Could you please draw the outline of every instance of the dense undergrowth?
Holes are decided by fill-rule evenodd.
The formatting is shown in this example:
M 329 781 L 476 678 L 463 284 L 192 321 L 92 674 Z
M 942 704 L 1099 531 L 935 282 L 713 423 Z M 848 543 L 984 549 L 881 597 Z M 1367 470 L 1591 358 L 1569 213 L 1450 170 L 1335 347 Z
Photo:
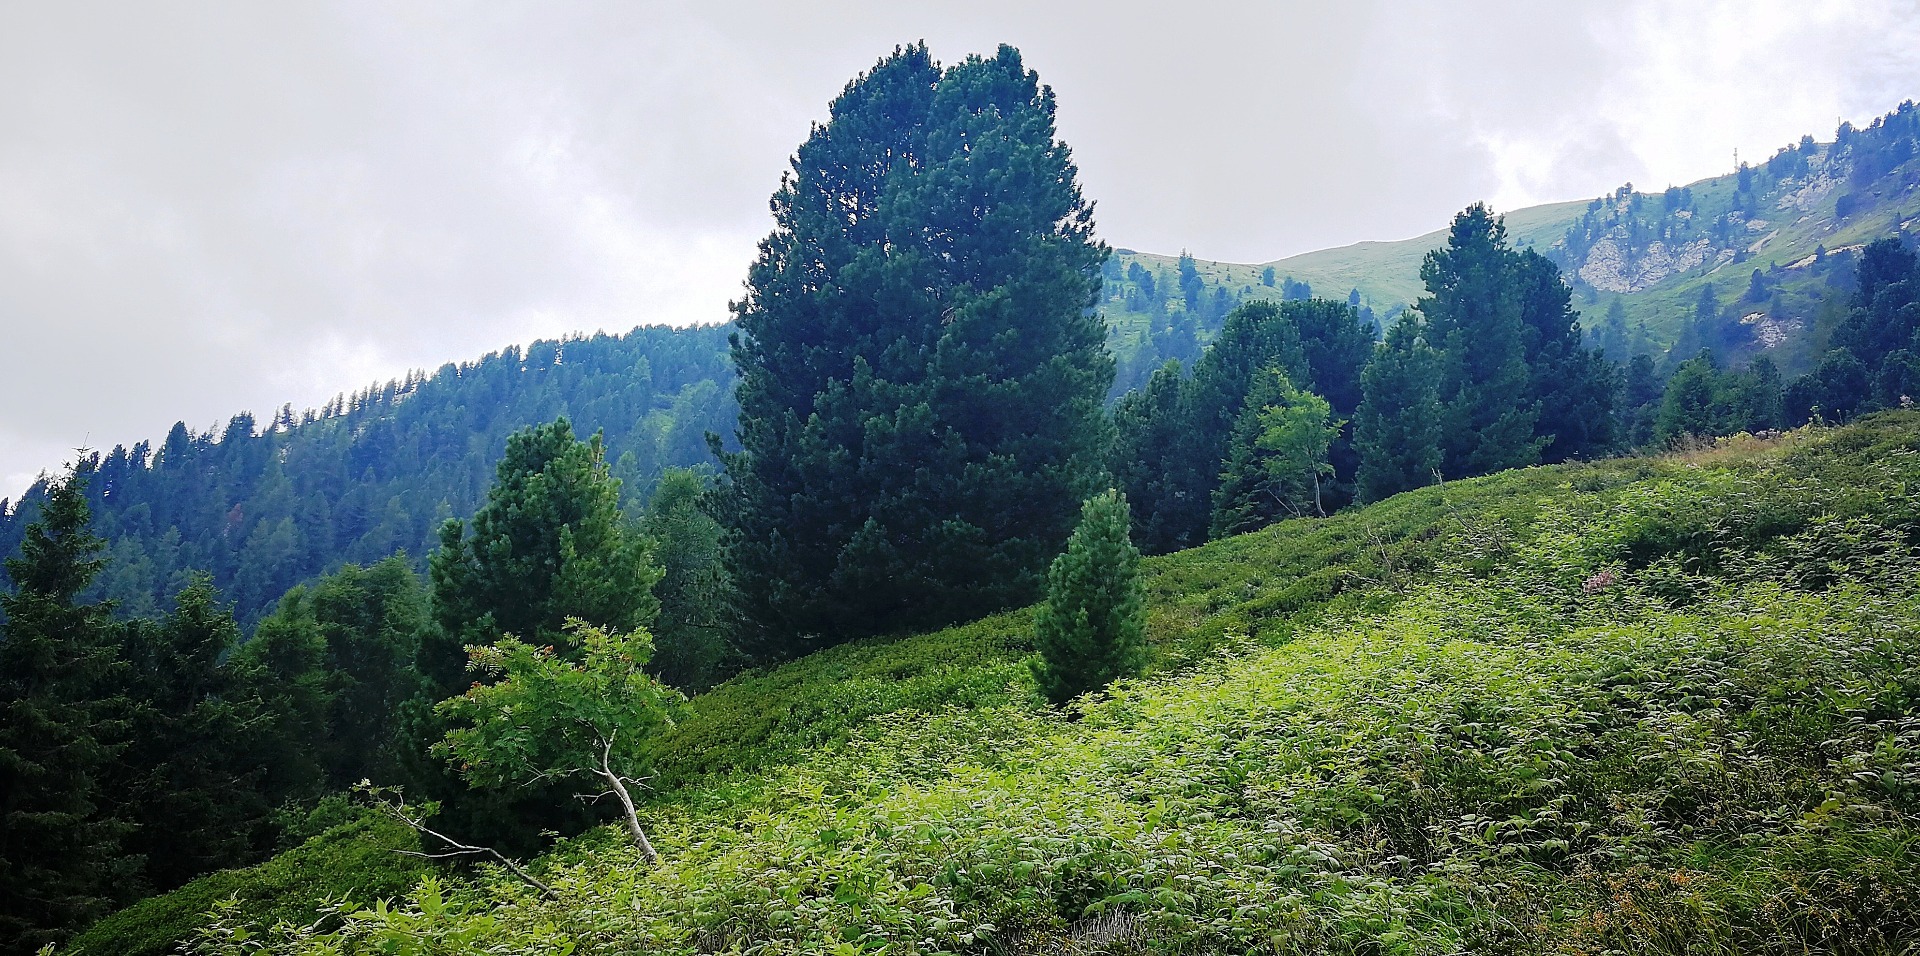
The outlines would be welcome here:
M 177 952 L 181 941 L 194 935 L 216 908 L 231 907 L 258 923 L 311 922 L 323 906 L 342 901 L 366 903 L 407 893 L 430 869 L 424 862 L 397 852 L 419 850 L 417 834 L 400 824 L 368 813 L 338 823 L 259 865 L 208 874 L 171 892 L 144 900 L 105 918 L 69 942 L 64 952 L 78 956 L 156 956 Z
M 702 695 L 656 752 L 661 784 L 646 812 L 664 863 L 650 869 L 606 831 L 564 843 L 537 866 L 558 897 L 545 900 L 493 872 L 427 879 L 399 903 L 346 904 L 268 929 L 259 907 L 233 906 L 199 940 L 201 953 L 1186 951 L 1361 952 L 1908 952 L 1920 945 L 1920 587 L 1914 580 L 1920 477 L 1920 415 L 1901 414 L 1770 442 L 1738 439 L 1687 455 L 1519 471 L 1423 490 L 1329 519 L 1293 522 L 1147 563 L 1155 670 L 1067 714 L 1041 707 L 1025 672 L 1027 614 L 1007 614 L 925 636 L 844 646 Z

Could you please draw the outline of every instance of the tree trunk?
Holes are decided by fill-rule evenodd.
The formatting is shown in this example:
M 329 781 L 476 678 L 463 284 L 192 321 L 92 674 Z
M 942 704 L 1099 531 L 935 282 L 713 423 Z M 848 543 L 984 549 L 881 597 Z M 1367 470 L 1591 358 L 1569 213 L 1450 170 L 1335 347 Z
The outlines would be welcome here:
M 621 803 L 629 833 L 630 839 L 650 865 L 658 864 L 658 854 L 645 833 L 638 819 L 636 805 L 625 785 L 624 779 L 609 767 L 610 742 L 603 752 L 600 767 L 593 772 L 605 781 Z

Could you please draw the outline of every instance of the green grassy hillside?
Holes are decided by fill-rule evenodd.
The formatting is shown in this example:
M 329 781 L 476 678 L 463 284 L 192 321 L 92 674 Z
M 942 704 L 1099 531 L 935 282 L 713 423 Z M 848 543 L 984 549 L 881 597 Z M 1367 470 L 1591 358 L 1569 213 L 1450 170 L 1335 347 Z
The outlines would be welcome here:
M 1765 353 L 1791 373 L 1817 361 L 1839 306 L 1832 287 L 1850 271 L 1850 252 L 1879 237 L 1912 233 L 1920 223 L 1920 154 L 1913 145 L 1920 118 L 1909 103 L 1863 130 L 1844 128 L 1832 144 L 1806 140 L 1747 170 L 1653 193 L 1624 187 L 1595 200 L 1554 203 L 1503 212 L 1515 246 L 1533 248 L 1556 261 L 1573 287 L 1588 330 L 1598 332 L 1618 304 L 1622 352 L 1713 347 L 1735 359 Z M 1218 327 L 1223 304 L 1285 297 L 1289 280 L 1306 284 L 1319 297 L 1345 299 L 1353 292 L 1384 322 L 1423 294 L 1418 269 L 1427 251 L 1444 245 L 1444 229 L 1405 240 L 1361 243 L 1255 264 L 1195 262 L 1206 288 L 1190 302 L 1178 285 L 1177 257 L 1122 250 L 1108 271 L 1103 310 L 1110 322 L 1123 387 L 1138 383 L 1165 357 L 1185 358 L 1179 339 L 1186 321 L 1203 344 Z M 1706 285 L 1712 287 L 1712 316 L 1705 334 L 1690 329 Z M 1156 277 L 1153 296 L 1138 282 L 1135 265 Z
M 1908 952 L 1920 943 L 1920 643 L 1919 511 L 1920 415 L 1903 413 L 1764 443 L 1742 438 L 1692 454 L 1517 471 L 1422 490 L 1330 518 L 1296 521 L 1148 562 L 1154 671 L 1066 714 L 1041 706 L 1026 672 L 1026 616 L 1018 612 L 927 635 L 852 645 L 739 679 L 703 697 L 657 752 L 660 785 L 645 813 L 665 862 L 648 869 L 608 829 L 568 842 L 537 864 L 559 898 L 544 901 L 494 873 L 428 880 L 400 904 L 365 908 L 315 930 L 289 925 L 233 943 L 245 912 L 222 923 L 204 952 L 881 952 L 1250 951 L 1273 952 Z

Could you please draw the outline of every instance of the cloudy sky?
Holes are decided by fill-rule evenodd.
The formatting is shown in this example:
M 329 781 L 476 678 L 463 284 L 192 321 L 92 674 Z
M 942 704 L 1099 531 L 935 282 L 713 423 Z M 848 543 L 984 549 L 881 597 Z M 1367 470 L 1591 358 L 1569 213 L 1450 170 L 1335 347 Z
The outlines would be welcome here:
M 737 292 L 786 159 L 843 83 L 898 43 L 924 38 L 943 61 L 1011 42 L 1059 93 L 1061 134 L 1074 148 L 1105 239 L 1121 246 L 1251 263 L 1359 240 L 1419 235 L 1474 199 L 1503 208 L 1596 195 L 1625 181 L 1656 188 L 1727 172 L 1735 150 L 1757 159 L 1808 132 L 1827 140 L 1839 119 L 1867 120 L 1920 93 L 1920 2 L 1347 3 L 779 2 L 87 4 L 0 0 L 0 496 L 12 495 L 83 443 L 100 448 L 159 436 L 177 419 L 204 430 L 238 411 L 319 404 L 335 392 L 515 343 L 574 331 L 719 321 Z

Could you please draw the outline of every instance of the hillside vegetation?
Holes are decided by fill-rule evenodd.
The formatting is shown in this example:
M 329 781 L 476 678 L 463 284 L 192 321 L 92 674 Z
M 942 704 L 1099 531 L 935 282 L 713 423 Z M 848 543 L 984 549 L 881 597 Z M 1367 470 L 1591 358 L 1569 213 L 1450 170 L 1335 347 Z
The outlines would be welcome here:
M 703 437 L 709 431 L 731 438 L 736 414 L 724 325 L 686 329 L 643 327 L 624 335 L 537 342 L 363 390 L 302 414 L 288 408 L 264 419 L 244 412 L 216 430 L 178 425 L 157 447 L 146 441 L 101 454 L 90 501 L 101 533 L 115 543 L 110 565 L 93 590 L 129 617 L 164 613 L 193 571 L 207 571 L 245 626 L 257 622 L 289 587 L 346 562 L 371 563 L 404 548 L 419 567 L 441 522 L 475 507 L 509 431 L 566 414 L 584 435 L 603 428 L 630 504 L 641 501 L 665 468 L 711 461 Z M 1832 144 L 1805 139 L 1760 166 L 1658 193 L 1622 189 L 1593 201 L 1548 204 L 1506 212 L 1504 222 L 1515 247 L 1541 250 L 1567 274 L 1588 335 L 1617 361 L 1674 350 L 1668 367 L 1711 345 L 1726 362 L 1767 353 L 1784 373 L 1803 372 L 1819 360 L 1840 317 L 1855 250 L 1873 238 L 1910 233 L 1920 212 L 1920 155 L 1913 150 L 1917 114 L 1909 103 L 1863 130 L 1843 127 Z M 1138 388 L 1166 358 L 1191 363 L 1241 302 L 1314 296 L 1351 301 L 1382 327 L 1421 295 L 1420 262 L 1448 233 L 1443 229 L 1401 241 L 1364 242 L 1258 264 L 1233 264 L 1120 249 L 1106 265 L 1099 305 L 1118 368 L 1111 396 Z M 0 553 L 12 553 L 45 496 L 44 482 L 0 510 Z
M 847 644 L 702 694 L 655 754 L 658 789 L 644 810 L 663 862 L 648 868 L 609 830 L 566 842 L 535 867 L 554 899 L 488 870 L 431 878 L 395 905 L 348 906 L 315 926 L 296 919 L 259 935 L 245 906 L 213 924 L 199 952 L 1051 952 L 1080 949 L 1313 952 L 1903 952 L 1920 943 L 1920 858 L 1913 850 L 1920 795 L 1920 596 L 1913 579 L 1920 502 L 1920 415 L 1891 412 L 1839 430 L 1803 429 L 1766 443 L 1742 437 L 1687 454 L 1522 470 L 1422 489 L 1326 519 L 1295 520 L 1146 563 L 1155 664 L 1148 675 L 1064 713 L 1043 707 L 1022 664 L 1030 649 L 1025 611 L 911 638 Z
M 1875 238 L 1912 233 L 1920 216 L 1920 113 L 1910 101 L 1862 129 L 1843 123 L 1830 143 L 1806 137 L 1765 161 L 1691 184 L 1646 191 L 1627 184 L 1603 197 L 1505 211 L 1506 228 L 1517 247 L 1534 249 L 1556 261 L 1573 287 L 1587 328 L 1617 361 L 1676 348 L 1676 362 L 1709 345 L 1731 358 L 1767 353 L 1787 373 L 1802 371 L 1820 359 L 1837 305 L 1829 290 L 1832 275 L 1847 271 L 1850 254 Z M 1189 358 L 1180 337 L 1190 332 L 1206 343 L 1226 312 L 1241 301 L 1276 300 L 1304 293 L 1341 300 L 1352 294 L 1384 322 L 1423 293 L 1418 270 L 1425 252 L 1445 244 L 1444 229 L 1406 240 L 1358 243 L 1257 264 L 1193 261 L 1200 283 L 1187 295 L 1177 257 L 1122 250 L 1108 269 L 1103 309 L 1109 320 L 1123 386 L 1141 381 L 1165 357 Z M 1712 306 L 1701 317 L 1703 289 Z M 1135 264 L 1153 278 L 1142 285 Z
M 1257 274 L 1110 257 L 1055 123 L 1055 95 L 1011 45 L 944 65 L 913 43 L 851 79 L 796 150 L 730 325 L 544 342 L 340 398 L 319 410 L 91 454 L 0 513 L 8 586 L 0 606 L 0 953 L 34 953 L 90 930 L 94 951 L 155 951 L 194 933 L 204 953 L 1085 950 L 1912 950 L 1916 516 L 1920 516 L 1920 261 L 1892 214 L 1920 179 L 1912 104 L 1825 147 L 1808 139 L 1732 179 L 1520 215 L 1513 229 L 1475 202 L 1420 259 L 1416 311 L 1323 287 L 1267 266 Z M 1597 321 L 1576 306 L 1698 282 L 1662 363 L 1653 326 L 1612 301 Z M 1753 269 L 1732 302 L 1715 276 L 1842 223 L 1874 241 Z M 1792 348 L 1826 350 L 1789 382 L 1788 314 L 1803 299 L 1821 314 Z M 339 817 L 352 793 L 374 815 L 245 871 Z M 448 868 L 355 864 L 415 844 Z M 1119 357 L 1101 308 L 1146 316 Z
M 643 501 L 664 469 L 710 461 L 705 433 L 732 434 L 734 373 L 726 351 L 727 328 L 646 326 L 626 333 L 535 342 L 363 390 L 300 415 L 289 407 L 264 420 L 242 412 L 217 433 L 177 424 L 158 448 L 145 441 L 97 454 L 88 496 L 97 532 L 113 543 L 108 565 L 87 597 L 113 600 L 124 617 L 164 613 L 195 572 L 206 572 L 247 628 L 264 617 L 290 587 L 348 562 L 371 564 L 403 550 L 420 569 L 445 519 L 470 515 L 485 491 L 511 431 L 568 415 L 584 435 L 603 430 L 629 504 Z M 43 479 L 11 509 L 0 499 L 0 554 L 13 554 L 44 501 L 48 485 Z

